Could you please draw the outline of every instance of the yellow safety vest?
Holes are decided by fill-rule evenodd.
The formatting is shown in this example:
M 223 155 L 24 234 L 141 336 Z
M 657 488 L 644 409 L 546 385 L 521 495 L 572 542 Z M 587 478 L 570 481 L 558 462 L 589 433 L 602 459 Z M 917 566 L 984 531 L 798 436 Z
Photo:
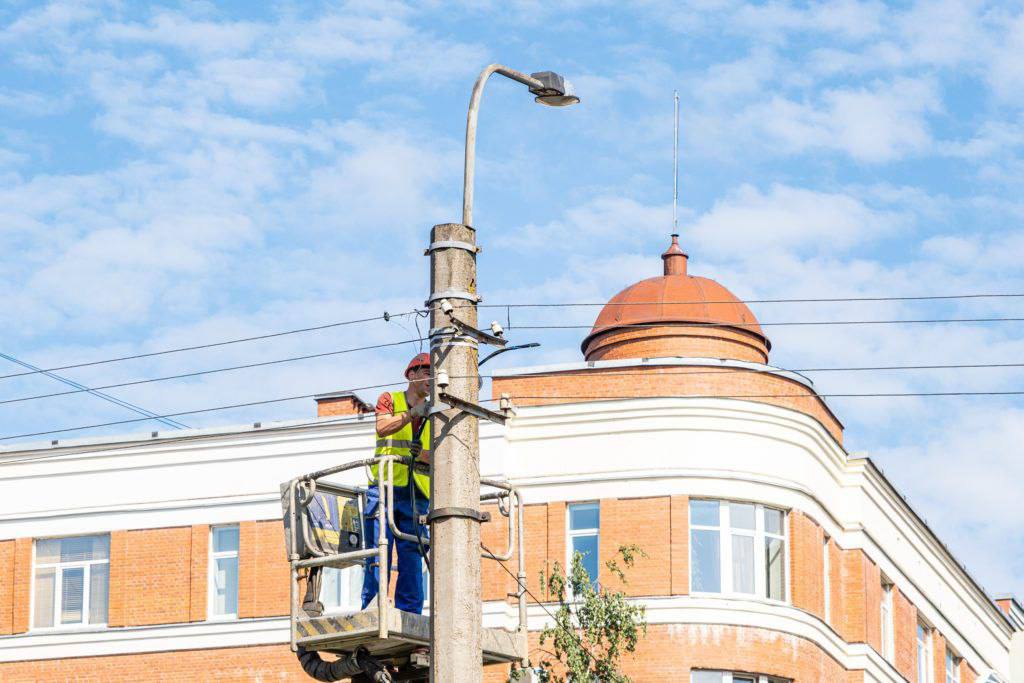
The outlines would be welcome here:
M 413 429 L 411 421 L 393 434 L 386 436 L 377 435 L 375 456 L 389 455 L 412 456 L 411 448 L 413 444 Z M 391 466 L 393 470 L 393 483 L 396 488 L 405 487 L 408 483 L 408 466 L 404 464 L 393 462 Z M 424 496 L 429 497 L 430 493 L 430 475 L 414 470 L 413 475 L 414 482 Z M 390 392 L 393 400 L 393 413 L 396 415 L 409 411 L 404 391 Z M 429 418 L 423 418 L 427 420 L 420 436 L 420 443 L 423 451 L 428 451 L 431 446 L 430 423 Z M 378 479 L 378 465 L 374 463 L 371 467 L 371 483 L 376 483 Z

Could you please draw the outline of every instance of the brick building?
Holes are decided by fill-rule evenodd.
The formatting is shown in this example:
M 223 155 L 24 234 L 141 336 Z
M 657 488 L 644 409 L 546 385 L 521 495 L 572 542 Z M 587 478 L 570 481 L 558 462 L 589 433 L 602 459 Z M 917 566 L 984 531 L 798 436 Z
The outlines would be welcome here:
M 527 571 L 531 591 L 543 601 L 539 572 L 580 549 L 596 579 L 609 583 L 603 564 L 622 543 L 636 543 L 647 551 L 624 590 L 647 609 L 649 632 L 627 668 L 634 680 L 739 683 L 902 681 L 937 683 L 1010 682 L 1012 653 L 1024 631 L 1024 610 L 1013 598 L 991 600 L 873 464 L 844 450 L 842 424 L 806 378 L 768 365 L 770 344 L 750 310 L 719 283 L 687 274 L 687 258 L 675 240 L 664 256 L 664 274 L 626 288 L 605 306 L 582 345 L 583 362 L 499 371 L 492 380 L 494 394 L 511 393 L 519 411 L 505 426 L 481 426 L 482 469 L 487 477 L 510 479 L 524 492 Z M 0 681 L 300 681 L 307 680 L 287 646 L 288 573 L 282 545 L 278 484 L 294 475 L 371 454 L 374 427 L 362 399 L 342 392 L 318 399 L 318 420 L 179 432 L 50 443 L 0 454 Z M 515 582 L 489 561 L 483 568 L 485 622 L 495 626 L 513 622 L 516 608 L 506 599 Z M 330 610 L 357 608 L 359 569 L 328 572 L 322 598 Z M 484 543 L 499 548 L 506 533 L 498 522 L 484 525 Z M 539 629 L 546 617 L 541 605 L 530 604 L 531 629 Z M 487 669 L 487 681 L 505 680 L 502 669 Z

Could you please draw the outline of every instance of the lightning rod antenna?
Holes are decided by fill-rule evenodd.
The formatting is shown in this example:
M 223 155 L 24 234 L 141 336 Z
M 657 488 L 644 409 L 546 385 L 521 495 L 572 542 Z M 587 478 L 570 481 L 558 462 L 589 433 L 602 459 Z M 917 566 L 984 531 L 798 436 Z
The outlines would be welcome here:
M 678 155 L 679 133 L 679 98 L 678 91 L 674 91 L 674 139 L 673 160 L 674 174 L 673 205 L 673 233 L 678 235 Z

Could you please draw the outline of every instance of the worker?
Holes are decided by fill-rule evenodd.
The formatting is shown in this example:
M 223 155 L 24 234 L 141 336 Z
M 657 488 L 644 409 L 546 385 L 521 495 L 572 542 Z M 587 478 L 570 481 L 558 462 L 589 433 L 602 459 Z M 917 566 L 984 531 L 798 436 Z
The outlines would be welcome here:
M 404 533 L 421 536 L 426 544 L 427 530 L 419 521 L 419 516 L 428 513 L 430 488 L 429 466 L 430 458 L 430 427 L 428 415 L 430 356 L 421 352 L 410 361 L 405 371 L 408 387 L 403 391 L 381 393 L 376 406 L 376 456 L 395 455 L 415 457 L 415 466 L 411 468 L 403 463 L 393 462 L 394 516 L 397 528 Z M 418 542 L 395 538 L 388 527 L 388 565 L 385 576 L 390 576 L 393 549 L 397 549 L 398 574 L 394 605 L 400 610 L 421 614 L 424 600 L 421 546 Z M 378 535 L 378 523 L 375 511 L 379 502 L 378 464 L 371 466 L 371 481 L 367 491 L 364 515 L 365 536 L 368 546 L 376 545 Z M 362 608 L 366 608 L 380 590 L 377 555 L 367 559 L 362 592 Z M 384 580 L 384 590 L 387 594 L 388 581 Z

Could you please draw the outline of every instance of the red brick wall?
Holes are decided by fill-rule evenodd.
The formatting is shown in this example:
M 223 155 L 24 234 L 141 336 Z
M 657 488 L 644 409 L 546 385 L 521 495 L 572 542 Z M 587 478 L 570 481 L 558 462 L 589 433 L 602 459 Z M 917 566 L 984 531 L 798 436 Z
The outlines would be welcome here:
M 642 498 L 605 499 L 601 501 L 600 537 L 599 542 L 599 581 L 610 590 L 621 590 L 628 596 L 670 595 L 672 577 L 670 556 L 671 552 L 670 497 L 665 497 Z M 619 546 L 636 544 L 646 553 L 648 557 L 637 556 L 634 566 L 627 570 L 618 553 Z M 626 570 L 627 582 L 625 586 L 606 569 L 606 562 L 616 560 L 620 567 Z
M 895 658 L 894 666 L 904 677 L 911 681 L 916 681 L 917 671 L 917 610 L 901 592 L 897 586 L 893 588 Z
M 829 546 L 830 588 L 830 606 L 829 623 L 838 631 L 837 621 L 840 621 L 843 593 L 843 574 L 842 553 L 835 541 L 830 539 Z
M 850 683 L 863 681 L 863 672 L 846 670 L 812 642 L 794 636 L 756 628 L 729 626 L 652 625 L 639 645 L 636 654 L 623 657 L 625 673 L 639 683 L 659 681 L 688 681 L 691 669 L 712 669 L 766 674 L 789 679 L 797 683 Z M 489 667 L 485 672 L 485 683 L 504 683 L 508 667 Z M 530 651 L 538 655 L 537 634 L 531 634 Z
M 209 525 L 111 532 L 110 621 L 111 626 L 168 623 L 206 620 Z M 688 500 L 686 496 L 665 497 L 608 499 L 601 500 L 601 561 L 611 558 L 620 544 L 638 543 L 651 555 L 629 573 L 628 595 L 685 594 L 688 590 Z M 288 614 L 288 575 L 279 520 L 247 521 L 240 524 L 239 577 L 239 611 L 242 618 Z M 881 572 L 862 550 L 842 550 L 833 541 L 830 545 L 833 625 L 847 642 L 867 642 L 880 651 Z M 823 594 L 821 549 L 822 531 L 812 519 L 797 510 L 790 513 L 790 565 L 793 605 L 820 616 Z M 545 599 L 538 574 L 565 560 L 566 503 L 555 502 L 525 506 L 527 582 L 533 592 Z M 21 633 L 29 627 L 32 539 L 0 541 L 0 633 Z M 898 589 L 894 589 L 895 665 L 905 678 L 915 679 L 917 610 Z M 263 663 L 246 664 L 236 653 L 264 651 L 258 648 L 250 650 L 225 650 L 225 668 L 209 669 L 225 680 L 247 680 L 246 676 L 264 674 Z M 516 587 L 513 580 L 491 561 L 484 561 L 485 600 L 501 600 Z M 688 627 L 653 627 L 645 648 L 660 644 L 666 647 L 685 641 L 682 657 L 698 636 Z M 704 627 L 699 637 L 726 644 L 720 655 L 733 663 L 729 668 L 743 670 L 744 653 L 728 649 L 729 638 L 743 636 L 742 630 L 730 635 L 719 627 Z M 504 550 L 507 534 L 503 519 L 491 505 L 493 521 L 484 525 L 483 537 L 492 551 Z M 821 654 L 792 643 L 780 651 L 808 657 L 810 669 L 797 669 L 803 675 L 828 669 Z M 95 663 L 99 672 L 110 662 L 123 662 L 131 671 L 137 661 L 163 662 L 161 655 L 74 660 Z M 945 642 L 940 633 L 933 631 L 937 682 L 943 683 Z M 27 670 L 25 664 L 0 668 L 0 680 L 13 680 Z M 187 667 L 211 653 L 187 655 L 173 666 Z M 655 676 L 660 665 L 639 662 L 637 671 Z M 855 680 L 859 674 L 838 672 L 839 678 L 806 678 L 802 680 Z M 770 661 L 780 653 L 772 648 L 751 661 Z M 753 670 L 785 676 L 782 664 L 775 668 Z M 41 681 L 52 664 L 39 664 Z M 616 585 L 604 572 L 601 579 L 614 589 Z M 967 681 L 970 667 L 963 662 L 963 680 Z M 715 666 L 714 661 L 701 659 L 700 666 Z M 515 558 L 505 564 L 515 574 Z M 86 681 L 93 670 L 85 670 Z
M 507 600 L 507 594 L 515 590 L 515 581 L 507 572 L 503 570 L 497 561 L 483 560 L 481 567 L 482 596 L 484 601 Z M 490 513 L 492 520 L 481 525 L 481 544 L 494 553 L 500 555 L 508 548 L 508 520 L 498 512 L 497 504 L 484 505 L 483 510 Z M 514 553 L 512 559 L 502 563 L 514 576 L 518 571 L 518 558 Z M 528 545 L 538 537 L 538 529 L 524 527 L 524 536 Z M 546 535 L 546 523 L 544 531 Z
M 167 683 L 216 681 L 220 683 L 231 682 L 274 681 L 284 683 L 307 683 L 312 680 L 304 673 L 287 645 L 274 645 L 222 649 L 192 650 L 127 655 L 5 663 L 0 664 L 0 679 L 6 683 L 36 683 L 43 681 L 85 683 L 116 683 L 141 681 Z
M 670 526 L 671 530 L 671 593 L 675 595 L 684 595 L 689 593 L 689 532 L 688 509 L 689 497 L 682 495 L 671 496 Z
M 205 621 L 207 617 L 209 542 L 210 525 L 193 525 L 190 530 L 191 544 L 189 562 L 190 583 L 189 612 L 188 621 Z
M 33 541 L 29 538 L 15 539 L 14 554 L 14 593 L 12 622 L 13 620 L 13 633 L 21 633 L 28 630 L 30 622 L 30 588 L 32 580 L 32 557 Z
M 122 627 L 127 625 L 126 604 L 126 589 L 128 572 L 127 551 L 128 533 L 124 531 L 115 531 L 110 534 L 110 555 L 108 593 L 109 597 L 108 608 L 108 626 L 113 627 Z
M 754 372 L 738 371 L 728 368 L 647 366 L 626 368 L 592 368 L 580 371 L 494 378 L 492 382 L 492 398 L 498 398 L 508 392 L 518 405 L 549 405 L 603 399 L 654 396 L 713 396 L 748 397 L 750 401 L 775 405 L 804 413 L 821 423 L 838 442 L 842 442 L 842 425 L 817 395 L 804 385 L 778 376 Z
M 240 524 L 239 569 L 239 618 L 288 615 L 289 611 L 288 605 L 290 572 L 285 552 L 284 539 L 281 522 L 277 520 L 245 522 Z
M 936 628 L 932 632 L 933 661 L 932 665 L 933 673 L 933 683 L 946 683 L 945 672 L 945 664 L 946 642 L 945 638 L 939 633 Z
M 192 538 L 191 527 L 172 527 L 157 529 L 134 530 L 126 532 L 124 584 L 113 589 L 124 591 L 124 607 L 125 623 L 130 626 L 188 622 L 190 613 L 190 560 L 192 548 Z
M 823 574 L 824 570 L 822 553 L 823 531 L 814 521 L 799 511 L 792 511 L 789 516 L 790 540 L 790 561 L 789 566 L 792 603 L 795 607 L 808 611 L 823 619 L 823 591 L 824 587 Z

